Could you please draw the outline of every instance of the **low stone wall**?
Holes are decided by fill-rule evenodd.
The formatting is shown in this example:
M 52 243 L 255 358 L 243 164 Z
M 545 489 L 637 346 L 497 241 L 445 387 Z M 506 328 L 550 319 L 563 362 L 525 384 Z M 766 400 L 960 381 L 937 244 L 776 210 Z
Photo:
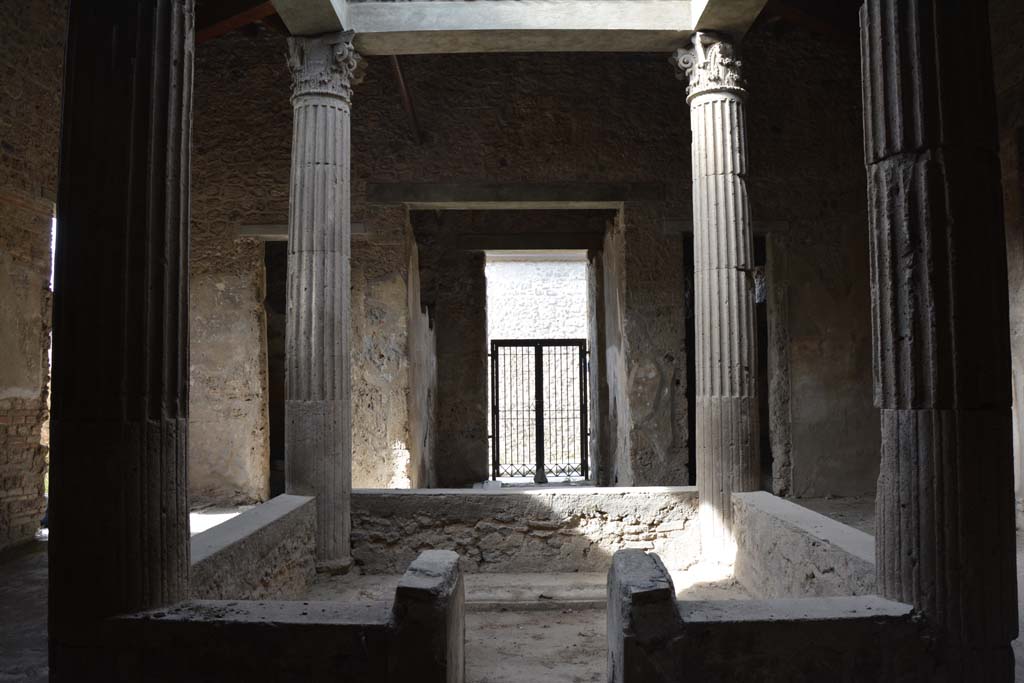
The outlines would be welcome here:
M 613 553 L 625 547 L 658 551 L 671 569 L 683 569 L 699 559 L 696 488 L 692 487 L 601 488 L 568 488 L 469 490 L 459 489 L 383 490 L 355 490 L 352 499 L 352 531 L 353 559 L 368 574 L 399 574 L 422 550 L 434 548 L 458 551 L 464 572 L 594 572 L 608 570 Z
M 873 596 L 769 600 L 693 601 L 677 602 L 671 577 L 656 555 L 629 550 L 616 553 L 608 581 L 608 628 L 609 680 L 613 683 L 672 683 L 683 680 L 777 683 L 817 683 L 830 680 L 869 681 L 890 683 L 935 680 L 935 661 L 926 648 L 929 642 L 910 606 Z
M 875 593 L 874 537 L 803 507 L 765 492 L 733 494 L 734 523 L 737 545 L 735 576 L 749 593 L 759 598 L 812 597 L 867 595 Z
M 249 600 L 298 598 L 305 594 L 315 575 L 315 503 L 312 497 L 280 495 L 223 523 L 192 537 L 190 592 L 192 599 L 225 600 Z
M 462 683 L 465 674 L 464 643 L 464 584 L 455 554 L 435 550 L 420 555 L 400 580 L 393 602 L 357 602 L 196 600 L 157 610 L 115 617 L 105 624 L 106 657 L 82 662 L 89 667 L 76 670 L 81 680 L 216 681 L 343 681 L 373 683 Z

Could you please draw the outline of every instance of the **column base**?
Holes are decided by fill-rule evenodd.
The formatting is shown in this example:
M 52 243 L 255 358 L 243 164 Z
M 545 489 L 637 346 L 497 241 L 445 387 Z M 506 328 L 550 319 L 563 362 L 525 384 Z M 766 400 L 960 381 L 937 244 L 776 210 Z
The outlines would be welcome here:
M 353 562 L 351 557 L 329 560 L 318 560 L 316 563 L 316 573 L 334 576 L 347 574 L 352 568 Z

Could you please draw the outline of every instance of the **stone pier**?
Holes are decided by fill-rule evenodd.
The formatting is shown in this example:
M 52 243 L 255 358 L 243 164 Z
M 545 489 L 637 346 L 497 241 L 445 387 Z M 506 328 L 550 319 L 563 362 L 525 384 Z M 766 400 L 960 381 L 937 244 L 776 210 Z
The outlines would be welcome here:
M 105 643 L 103 625 L 110 616 L 169 605 L 188 597 L 189 563 L 186 457 L 188 410 L 188 342 L 189 180 L 194 30 L 192 0 L 148 0 L 135 3 L 71 3 L 69 18 L 57 215 L 60 227 L 56 256 L 52 382 L 52 449 L 49 572 L 50 681 L 107 680 L 97 673 Z
M 1014 666 L 1009 644 L 1017 633 L 1006 262 L 987 4 L 930 0 L 911 4 L 898 0 L 868 0 L 861 11 L 865 117 L 865 150 L 868 173 L 874 343 L 875 403 L 882 415 L 882 457 L 877 496 L 876 542 L 878 589 L 884 596 L 915 605 L 940 635 L 949 680 L 1012 681 Z
M 673 57 L 681 78 L 688 78 L 688 101 L 691 108 L 695 285 L 697 486 L 700 493 L 700 517 L 702 548 L 706 557 L 728 560 L 733 546 L 731 493 L 758 490 L 760 482 L 753 264 L 751 222 L 746 184 L 747 162 L 745 108 L 745 92 L 733 45 L 717 37 L 701 33 L 696 35 L 691 48 L 678 50 Z
M 350 388 L 350 107 L 352 90 L 360 70 L 361 57 L 353 49 L 351 31 L 310 38 L 289 38 L 289 65 L 294 77 L 293 98 L 294 113 L 289 221 L 286 344 L 286 491 L 291 494 L 316 496 L 318 570 L 343 572 L 350 565 L 351 421 Z

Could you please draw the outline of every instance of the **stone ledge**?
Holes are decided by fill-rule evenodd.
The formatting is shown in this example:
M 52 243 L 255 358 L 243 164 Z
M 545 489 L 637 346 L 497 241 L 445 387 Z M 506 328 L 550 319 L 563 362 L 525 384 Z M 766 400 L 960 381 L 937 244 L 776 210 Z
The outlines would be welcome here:
M 733 494 L 734 521 L 737 546 L 735 576 L 752 595 L 762 598 L 796 598 L 865 595 L 875 591 L 874 540 L 870 535 L 803 507 L 765 492 Z
M 191 538 L 191 569 L 190 594 L 195 599 L 244 600 L 299 597 L 306 592 L 314 577 L 315 567 L 315 503 L 312 497 L 281 495 Z

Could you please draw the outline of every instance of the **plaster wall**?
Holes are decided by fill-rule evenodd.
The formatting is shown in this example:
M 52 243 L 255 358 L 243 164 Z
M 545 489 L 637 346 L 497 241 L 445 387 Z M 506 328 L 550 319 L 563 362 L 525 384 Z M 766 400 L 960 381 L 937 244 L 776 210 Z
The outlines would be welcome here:
M 998 105 L 1008 267 L 1012 372 L 1016 500 L 1018 528 L 1024 528 L 1024 47 L 1018 37 L 1024 32 L 1024 6 L 1012 0 L 990 0 L 993 60 Z
M 352 271 L 352 419 L 353 441 L 352 477 L 354 488 L 410 488 L 414 470 L 409 440 L 408 376 L 410 365 L 408 337 L 410 323 L 408 301 L 409 245 L 403 236 L 394 241 L 380 242 L 363 239 L 353 240 Z
M 418 248 L 410 232 L 407 243 L 409 261 L 407 294 L 409 323 L 408 330 L 409 378 L 408 405 L 409 425 L 410 477 L 414 487 L 434 487 L 437 478 L 434 460 L 434 452 L 436 440 L 437 377 L 436 337 L 433 319 L 429 309 L 422 303 Z
M 48 418 L 48 359 L 50 320 L 51 223 L 56 199 L 66 6 L 63 0 L 44 0 L 27 4 L 4 3 L 3 16 L 19 18 L 3 22 L 0 28 L 0 179 L 0 350 L 0 490 L 0 549 L 31 539 L 39 526 L 45 509 L 44 480 L 48 450 L 41 442 L 41 431 Z
M 768 247 L 770 424 L 772 429 L 774 493 L 796 497 L 859 495 L 874 492 L 879 467 L 880 425 L 872 394 L 870 297 L 865 175 L 863 169 L 859 47 L 856 34 L 823 37 L 780 25 L 751 33 L 744 46 L 744 64 L 749 92 L 748 114 L 750 162 L 748 184 L 756 232 L 765 234 Z
M 288 90 L 280 91 L 275 68 L 281 53 L 272 51 L 251 52 L 244 43 L 229 40 L 204 43 L 196 51 L 193 123 L 191 263 L 190 290 L 190 379 L 189 486 L 192 505 L 261 502 L 269 497 L 270 463 L 264 249 L 262 241 L 237 238 L 239 226 L 279 223 L 287 216 L 291 136 Z M 280 131 L 253 145 L 252 130 Z M 283 116 L 288 128 L 278 126 Z

